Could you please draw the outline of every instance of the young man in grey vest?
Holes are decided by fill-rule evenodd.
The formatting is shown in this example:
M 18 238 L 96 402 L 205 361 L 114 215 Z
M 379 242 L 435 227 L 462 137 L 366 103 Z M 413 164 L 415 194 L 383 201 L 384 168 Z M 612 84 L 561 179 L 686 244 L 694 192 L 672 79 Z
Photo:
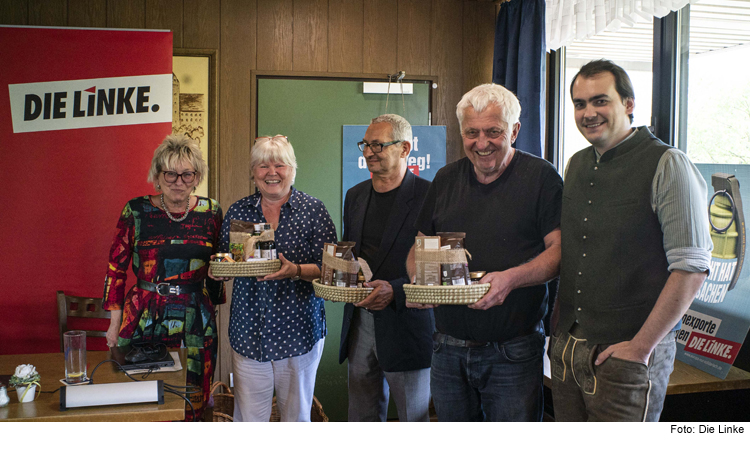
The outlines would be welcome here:
M 712 246 L 707 215 L 707 188 L 704 179 L 684 153 L 661 142 L 645 126 L 631 128 L 635 99 L 632 84 L 624 70 L 610 61 L 598 60 L 584 65 L 570 84 L 577 128 L 592 145 L 571 157 L 565 176 L 562 218 L 562 254 L 559 293 L 553 316 L 553 335 L 550 341 L 552 388 L 555 417 L 557 421 L 658 421 L 675 357 L 675 330 L 679 329 L 679 320 L 692 301 L 708 273 Z

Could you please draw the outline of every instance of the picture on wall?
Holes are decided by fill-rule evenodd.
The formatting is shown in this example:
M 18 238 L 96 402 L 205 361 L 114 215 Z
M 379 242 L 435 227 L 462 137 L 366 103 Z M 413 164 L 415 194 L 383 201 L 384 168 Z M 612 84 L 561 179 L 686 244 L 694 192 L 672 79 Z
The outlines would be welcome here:
M 196 191 L 196 195 L 216 198 L 218 194 L 215 189 L 217 185 L 214 171 L 216 158 L 216 129 L 215 100 L 213 96 L 215 91 L 215 58 L 216 52 L 212 50 L 199 50 L 175 49 L 173 58 L 172 133 L 182 133 L 194 140 L 199 144 L 205 160 L 209 166 L 209 177 L 201 182 Z

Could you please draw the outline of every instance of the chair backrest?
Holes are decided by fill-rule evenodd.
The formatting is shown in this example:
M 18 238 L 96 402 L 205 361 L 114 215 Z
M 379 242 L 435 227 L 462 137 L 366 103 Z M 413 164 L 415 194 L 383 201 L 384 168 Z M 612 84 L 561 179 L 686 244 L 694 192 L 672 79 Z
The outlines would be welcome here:
M 57 291 L 57 300 L 60 338 L 61 352 L 64 351 L 64 346 L 63 335 L 68 329 L 67 323 L 69 317 L 88 318 L 109 319 L 111 315 L 110 311 L 102 309 L 102 298 L 97 298 L 79 297 L 75 296 L 65 295 L 63 291 Z M 87 333 L 87 337 L 106 337 L 106 331 L 82 329 Z

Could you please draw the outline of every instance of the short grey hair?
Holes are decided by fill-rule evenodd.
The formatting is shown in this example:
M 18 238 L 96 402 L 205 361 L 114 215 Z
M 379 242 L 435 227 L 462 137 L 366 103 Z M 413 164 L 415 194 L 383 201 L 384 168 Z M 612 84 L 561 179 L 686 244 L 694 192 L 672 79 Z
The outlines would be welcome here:
M 280 162 L 292 168 L 291 179 L 291 183 L 293 186 L 296 176 L 297 163 L 293 147 L 287 138 L 271 138 L 269 139 L 262 139 L 256 142 L 251 150 L 250 167 L 250 177 L 254 182 L 254 177 L 253 173 L 256 166 L 260 164 L 267 164 L 273 162 Z
M 147 180 L 150 183 L 157 183 L 159 175 L 162 171 L 173 171 L 179 162 L 186 162 L 191 164 L 197 173 L 199 178 L 199 182 L 208 176 L 208 166 L 204 160 L 202 153 L 197 142 L 189 138 L 183 134 L 169 134 L 155 150 Z
M 463 129 L 463 121 L 467 108 L 472 107 L 478 113 L 483 111 L 493 103 L 503 111 L 504 119 L 509 127 L 513 127 L 519 121 L 521 110 L 521 106 L 516 96 L 510 91 L 501 85 L 495 84 L 484 84 L 475 87 L 464 95 L 458 104 L 456 112 L 461 132 Z
M 401 116 L 394 114 L 383 114 L 371 120 L 370 125 L 381 123 L 387 123 L 391 125 L 392 130 L 390 139 L 402 141 L 407 141 L 411 143 L 412 139 L 412 128 L 409 122 Z

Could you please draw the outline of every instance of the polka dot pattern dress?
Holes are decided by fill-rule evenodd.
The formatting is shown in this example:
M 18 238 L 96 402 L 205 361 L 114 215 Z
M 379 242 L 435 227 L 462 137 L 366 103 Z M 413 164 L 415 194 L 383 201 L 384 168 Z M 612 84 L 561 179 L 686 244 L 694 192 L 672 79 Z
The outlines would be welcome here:
M 257 282 L 255 278 L 234 277 L 229 330 L 230 344 L 237 353 L 260 362 L 280 360 L 308 353 L 317 342 L 327 334 L 323 300 L 315 296 L 311 283 L 303 280 L 295 281 L 288 279 Z M 324 204 L 319 200 L 292 187 L 290 198 L 281 208 L 278 228 L 275 232 L 277 251 L 293 263 L 304 264 L 315 263 L 320 268 L 324 243 L 337 242 L 336 229 Z M 222 226 L 219 248 L 221 252 L 229 252 L 229 232 L 232 219 L 256 223 L 267 222 L 261 208 L 261 194 L 257 193 L 237 201 L 229 208 Z

